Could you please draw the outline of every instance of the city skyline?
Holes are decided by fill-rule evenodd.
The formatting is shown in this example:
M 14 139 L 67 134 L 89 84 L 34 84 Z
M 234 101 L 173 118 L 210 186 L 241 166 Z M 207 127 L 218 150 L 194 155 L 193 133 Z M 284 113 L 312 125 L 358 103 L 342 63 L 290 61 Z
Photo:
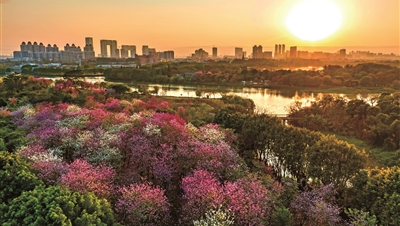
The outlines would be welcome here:
M 75 4 L 75 0 L 57 2 L 46 0 L 32 1 L 10 0 L 6 1 L 2 0 L 0 5 L 2 25 L 1 36 L 1 55 L 11 55 L 13 51 L 18 50 L 22 41 L 40 42 L 63 46 L 67 43 L 85 47 L 84 37 L 93 37 L 94 48 L 97 56 L 100 52 L 100 40 L 104 39 L 117 40 L 121 45 L 151 46 L 161 50 L 174 49 L 176 56 L 188 56 L 196 49 L 202 48 L 211 53 L 213 47 L 218 47 L 218 55 L 235 55 L 235 47 L 240 47 L 249 54 L 253 45 L 262 45 L 266 51 L 274 51 L 275 43 L 285 43 L 289 46 L 296 46 L 301 50 L 333 52 L 345 47 L 349 52 L 357 50 L 388 54 L 392 53 L 399 54 L 399 0 L 388 0 L 383 4 L 370 0 L 358 0 L 350 1 L 340 0 L 332 1 L 342 10 L 343 18 L 342 25 L 337 32 L 325 39 L 313 42 L 301 40 L 292 34 L 285 25 L 285 19 L 293 6 L 302 1 L 298 0 L 290 0 L 283 2 L 275 0 L 268 1 L 253 0 L 247 1 L 237 0 L 228 2 L 224 0 L 183 1 L 179 0 L 172 0 L 167 3 L 159 0 L 139 1 L 132 2 L 124 0 L 112 1 L 95 1 L 89 0 Z

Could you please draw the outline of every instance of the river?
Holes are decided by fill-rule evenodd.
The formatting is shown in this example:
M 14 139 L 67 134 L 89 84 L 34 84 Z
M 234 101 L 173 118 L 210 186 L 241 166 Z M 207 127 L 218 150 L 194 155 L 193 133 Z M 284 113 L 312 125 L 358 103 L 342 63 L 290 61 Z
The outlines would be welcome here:
M 201 98 L 220 98 L 222 94 L 226 94 L 235 95 L 251 99 L 254 101 L 257 110 L 269 113 L 283 116 L 288 114 L 287 109 L 290 105 L 296 101 L 300 101 L 306 104 L 311 101 L 317 99 L 315 98 L 320 97 L 324 94 L 304 93 L 300 94 L 296 90 L 290 89 L 283 89 L 253 88 L 226 87 L 204 86 L 189 86 L 175 85 L 149 84 L 148 86 L 149 90 L 154 90 L 155 85 L 159 87 L 157 95 L 160 96 L 189 97 L 198 97 L 195 92 L 198 90 L 202 90 Z M 88 77 L 84 79 L 88 82 L 104 82 L 104 77 Z M 137 91 L 137 86 L 131 86 L 131 91 Z M 57 78 L 47 78 L 53 80 L 62 79 L 62 77 Z
M 287 115 L 287 108 L 296 101 L 300 101 L 305 104 L 313 100 L 317 97 L 323 94 L 314 95 L 313 93 L 300 95 L 296 90 L 281 90 L 262 88 L 233 88 L 225 87 L 227 88 L 208 87 L 198 86 L 200 87 L 174 85 L 166 86 L 154 84 L 149 85 L 149 90 L 153 90 L 155 85 L 160 87 L 157 95 L 162 96 L 189 97 L 197 97 L 196 92 L 198 90 L 204 90 L 201 95 L 202 97 L 215 98 L 220 98 L 222 94 L 227 94 L 240 96 L 246 98 L 252 99 L 256 105 L 256 109 L 260 111 L 265 111 L 272 114 L 283 115 Z M 133 90 L 137 90 L 135 87 Z

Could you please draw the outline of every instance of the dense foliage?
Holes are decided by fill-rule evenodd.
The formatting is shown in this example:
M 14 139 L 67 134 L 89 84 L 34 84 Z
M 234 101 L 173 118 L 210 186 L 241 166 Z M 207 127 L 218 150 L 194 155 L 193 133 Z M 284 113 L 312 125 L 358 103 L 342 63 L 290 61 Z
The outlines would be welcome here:
M 313 102 L 308 106 L 304 106 L 300 103 L 296 103 L 290 107 L 290 119 L 290 124 L 312 130 L 329 132 L 345 136 L 358 138 L 373 147 L 377 148 L 381 151 L 374 153 L 375 158 L 378 159 L 381 165 L 391 166 L 400 165 L 400 97 L 399 93 L 383 93 L 378 95 L 361 96 L 355 99 L 349 99 L 341 97 L 326 96 Z
M 400 168 L 396 166 L 391 168 L 381 169 L 373 169 L 361 171 L 357 176 L 352 179 L 353 187 L 349 190 L 350 196 L 349 194 L 350 199 L 348 205 L 353 207 L 375 215 L 380 221 L 380 225 L 400 225 L 400 219 L 397 214 L 400 212 Z
M 273 68 L 276 64 L 286 64 L 282 61 L 271 60 L 269 61 L 249 60 L 248 62 L 240 60 L 236 60 L 230 63 L 224 62 L 210 62 L 202 64 L 198 63 L 173 63 L 169 64 L 163 63 L 157 64 L 150 67 L 144 66 L 139 69 L 121 68 L 108 69 L 103 73 L 108 81 L 129 81 L 159 83 L 202 83 L 237 84 L 243 81 L 252 84 L 265 84 L 268 80 L 268 84 L 277 84 L 291 86 L 318 87 L 323 86 L 343 86 L 352 87 L 356 86 L 367 87 L 371 87 L 380 86 L 384 87 L 391 86 L 396 88 L 400 87 L 400 81 L 398 77 L 400 71 L 398 67 L 380 64 L 368 63 L 353 65 L 348 64 L 344 66 L 336 65 L 320 65 L 322 62 L 309 62 L 312 64 L 323 66 L 323 70 L 299 70 L 279 69 Z M 298 67 L 295 62 L 287 62 L 291 68 Z
M 149 96 L 144 89 L 142 99 L 133 99 L 124 88 L 116 85 L 111 89 L 76 80 L 58 81 L 41 93 L 47 101 L 21 96 L 19 89 L 29 86 L 46 85 L 47 81 L 29 77 L 12 89 L 1 93 L 6 96 L 17 95 L 4 101 L 5 105 L 0 110 L 0 120 L 5 126 L 5 131 L 15 130 L 19 133 L 11 139 L 8 133 L 1 133 L 0 147 L 9 152 L 1 152 L 0 159 L 0 202 L 1 224 L 8 225 L 34 224 L 79 225 L 111 225 L 119 223 L 126 225 L 205 225 L 215 222 L 222 225 L 295 225 L 334 225 L 345 224 L 346 211 L 349 218 L 348 222 L 377 222 L 384 225 L 395 225 L 399 223 L 398 208 L 398 167 L 372 170 L 364 169 L 364 164 L 368 156 L 353 146 L 334 137 L 306 129 L 285 125 L 279 120 L 266 114 L 254 114 L 254 102 L 238 97 L 224 96 L 219 100 L 198 99 L 170 102 Z M 376 104 L 382 108 L 387 107 L 393 110 L 392 105 Z M 209 117 L 198 117 L 204 113 Z
M 0 220 L 1 225 L 8 226 L 31 225 L 66 225 L 70 226 L 75 225 L 79 226 L 118 225 L 114 219 L 112 210 L 110 204 L 104 199 L 100 199 L 90 193 L 86 194 L 82 194 L 51 186 L 46 188 L 40 186 L 31 191 L 25 192 L 20 196 L 12 200 L 7 207 L 0 212 L 2 217 Z
M 16 154 L 10 154 L 6 152 L 0 152 L 0 204 L 4 204 L 8 203 L 25 191 L 33 190 L 36 186 L 42 183 L 35 174 L 30 171 L 29 166 L 26 161 L 22 159 Z

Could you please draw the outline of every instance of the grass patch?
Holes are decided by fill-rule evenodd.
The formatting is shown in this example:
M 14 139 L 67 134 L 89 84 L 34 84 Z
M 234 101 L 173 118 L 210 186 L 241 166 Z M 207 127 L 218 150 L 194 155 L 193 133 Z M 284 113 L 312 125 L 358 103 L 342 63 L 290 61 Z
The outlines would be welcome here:
M 378 147 L 374 147 L 359 139 L 352 137 L 344 136 L 331 133 L 325 132 L 325 134 L 334 135 L 340 140 L 346 141 L 347 143 L 355 145 L 357 149 L 361 150 L 365 150 L 369 155 L 370 159 L 369 157 L 367 164 L 367 167 L 373 168 L 378 167 L 378 168 L 385 167 L 390 167 L 398 165 L 400 165 L 400 150 L 395 151 L 391 150 L 387 150 L 383 148 Z

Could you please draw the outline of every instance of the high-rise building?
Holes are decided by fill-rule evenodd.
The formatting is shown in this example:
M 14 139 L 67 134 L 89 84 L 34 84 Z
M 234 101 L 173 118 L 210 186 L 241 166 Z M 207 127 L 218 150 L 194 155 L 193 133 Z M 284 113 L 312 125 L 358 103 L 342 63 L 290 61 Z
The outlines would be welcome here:
M 279 49 L 278 48 L 278 44 L 275 44 L 275 47 L 274 58 L 278 58 L 280 55 Z
M 117 51 L 117 41 L 115 40 L 100 40 L 101 56 L 104 57 L 119 58 L 119 51 Z M 108 54 L 108 48 L 107 50 L 108 45 L 110 48 L 110 54 Z
M 307 51 L 298 51 L 298 53 L 297 57 L 299 58 L 308 59 L 309 57 L 309 52 Z
M 158 57 L 157 53 L 155 48 L 148 48 L 149 62 L 150 63 L 157 63 Z
M 142 55 L 149 55 L 149 49 L 147 45 L 143 45 L 142 48 Z
M 85 45 L 92 45 L 93 47 L 93 38 L 91 37 L 86 37 L 85 40 Z
M 61 57 L 61 53 L 59 51 L 58 47 L 54 44 L 53 48 L 49 43 L 46 47 L 43 43 L 37 44 L 37 42 L 34 42 L 33 44 L 29 41 L 28 43 L 22 42 L 20 46 L 20 51 L 14 51 L 14 58 L 26 61 L 29 60 L 42 60 L 44 59 L 54 61 L 59 61 Z
M 290 58 L 297 58 L 298 53 L 297 52 L 297 46 L 293 46 L 291 47 L 290 48 Z
M 169 61 L 174 59 L 174 51 L 165 51 L 161 52 L 162 51 L 158 52 L 157 51 L 158 59 L 164 61 Z
M 278 46 L 278 55 L 281 56 L 282 52 L 282 46 L 280 43 Z
M 235 47 L 235 58 L 238 59 L 242 59 L 243 57 L 243 48 L 239 47 Z
M 192 55 L 193 58 L 198 59 L 204 59 L 208 58 L 209 55 L 208 52 L 204 51 L 201 47 L 200 49 L 194 51 L 196 52 L 193 54 Z
M 261 58 L 266 59 L 272 59 L 272 52 L 270 51 L 264 51 L 263 53 L 263 57 Z
M 173 60 L 174 58 L 174 51 L 170 50 L 168 51 L 164 51 L 166 61 L 167 60 Z
M 339 53 L 340 58 L 345 58 L 346 56 L 346 49 L 341 49 L 340 48 Z
M 286 57 L 285 48 L 285 44 L 275 44 L 275 49 L 274 58 L 284 58 Z
M 94 59 L 95 58 L 95 54 L 93 44 L 93 38 L 89 37 L 86 37 L 85 40 L 85 45 L 83 55 L 83 59 L 87 59 L 86 60 L 90 59 Z
M 136 54 L 136 46 L 134 45 L 122 45 L 121 48 L 121 58 L 135 58 Z
M 262 47 L 261 45 L 257 46 L 258 45 L 254 45 L 253 48 L 253 59 L 261 59 L 263 58 L 263 54 Z
M 213 47 L 212 50 L 212 54 L 213 58 L 217 58 L 217 47 Z
M 61 51 L 61 60 L 66 62 L 77 61 L 82 59 L 82 52 L 80 46 L 75 46 L 75 44 L 70 45 L 67 43 L 64 47 L 64 51 Z

